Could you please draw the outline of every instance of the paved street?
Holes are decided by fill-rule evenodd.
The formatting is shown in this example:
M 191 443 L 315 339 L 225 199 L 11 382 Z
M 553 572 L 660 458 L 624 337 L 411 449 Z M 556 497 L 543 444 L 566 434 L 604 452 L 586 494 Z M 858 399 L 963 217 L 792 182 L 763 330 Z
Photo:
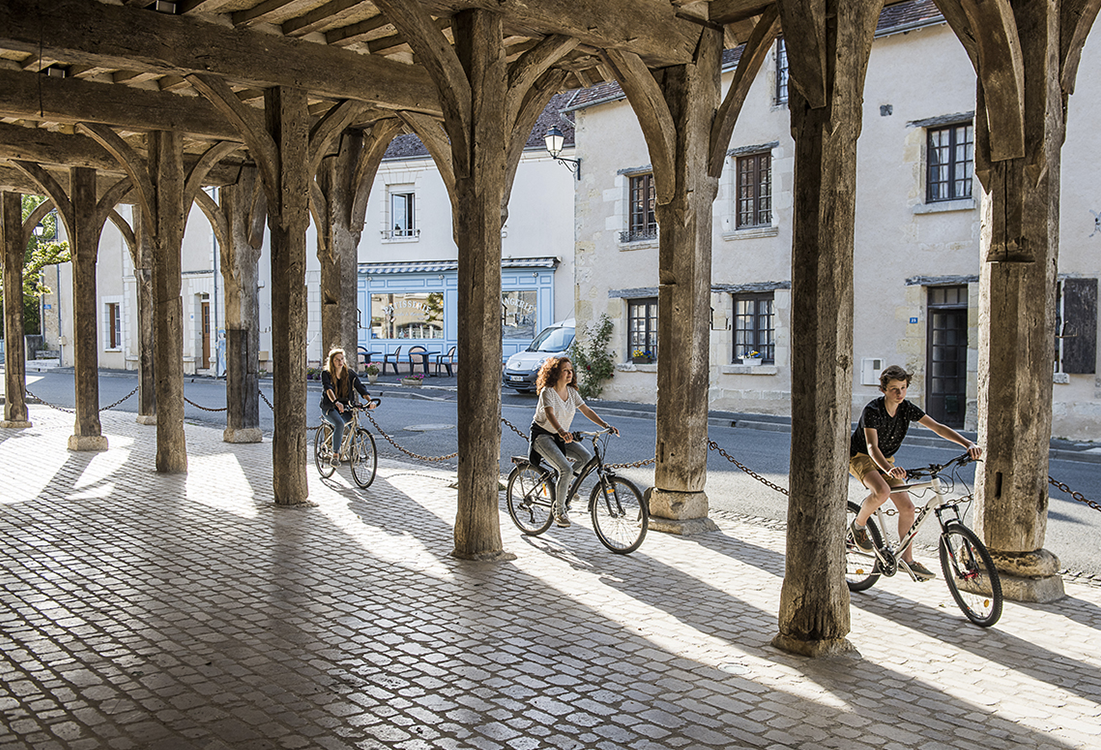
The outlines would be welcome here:
M 512 561 L 476 564 L 450 558 L 455 499 L 452 471 L 385 460 L 373 487 L 357 491 L 343 471 L 327 483 L 310 471 L 311 508 L 275 508 L 271 502 L 271 444 L 224 445 L 219 428 L 188 424 L 189 474 L 164 477 L 153 472 L 155 428 L 137 425 L 130 413 L 103 412 L 103 425 L 112 449 L 100 454 L 67 452 L 72 416 L 35 405 L 30 430 L 0 430 L 0 749 L 445 748 L 857 748 L 1097 748 L 1101 739 L 1101 588 L 1068 581 L 1066 599 L 1045 606 L 1008 603 L 998 626 L 986 631 L 967 624 L 940 580 L 920 585 L 894 577 L 853 598 L 851 639 L 860 656 L 811 661 L 772 648 L 785 550 L 782 524 L 719 513 L 720 531 L 689 538 L 651 533 L 637 554 L 620 558 L 600 547 L 586 520 L 537 538 L 521 537 L 502 512 L 500 527 Z

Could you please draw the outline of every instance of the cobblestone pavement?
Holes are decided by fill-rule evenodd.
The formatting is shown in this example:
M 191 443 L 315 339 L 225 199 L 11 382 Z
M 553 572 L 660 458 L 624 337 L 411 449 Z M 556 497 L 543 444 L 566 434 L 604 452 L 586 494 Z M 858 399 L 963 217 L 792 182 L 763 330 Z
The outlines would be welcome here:
M 102 414 L 111 450 L 97 454 L 66 451 L 72 416 L 32 406 L 33 428 L 0 433 L 0 748 L 149 748 L 160 750 L 243 748 L 557 748 L 921 748 L 1097 748 L 1101 742 L 1101 589 L 1068 582 L 1066 599 L 1046 606 L 1008 603 L 998 626 L 986 631 L 966 623 L 940 580 L 919 585 L 896 577 L 853 599 L 851 639 L 861 655 L 813 661 L 773 649 L 785 540 L 778 526 L 719 518 L 720 531 L 686 539 L 651 532 L 637 554 L 616 557 L 600 546 L 585 519 L 537 538 L 522 537 L 502 512 L 502 537 L 513 561 L 475 564 L 450 558 L 455 497 L 450 473 L 384 461 L 374 486 L 358 491 L 344 469 L 326 483 L 310 471 L 311 508 L 276 508 L 271 502 L 270 444 L 224 445 L 220 430 L 188 425 L 189 474 L 164 477 L 153 472 L 155 430 L 115 411 Z

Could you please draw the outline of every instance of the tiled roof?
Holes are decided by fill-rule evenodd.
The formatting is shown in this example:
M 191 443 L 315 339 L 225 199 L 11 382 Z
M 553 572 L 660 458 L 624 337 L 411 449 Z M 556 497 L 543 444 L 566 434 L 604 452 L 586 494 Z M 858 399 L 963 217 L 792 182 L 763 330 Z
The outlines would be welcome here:
M 526 144 L 525 149 L 544 149 L 543 136 L 554 125 L 562 132 L 567 147 L 572 147 L 574 143 L 574 126 L 572 114 L 562 113 L 575 92 L 569 91 L 554 95 L 537 120 Z M 429 153 L 416 134 L 403 134 L 395 137 L 386 152 L 384 159 L 395 159 L 428 157 Z
M 931 24 L 940 23 L 944 20 L 933 0 L 909 0 L 886 7 L 881 13 L 877 26 L 876 35 L 881 36 Z M 606 81 L 588 88 L 579 90 L 568 106 L 567 112 L 606 102 L 619 100 L 625 97 L 618 83 L 614 81 Z M 734 49 L 723 51 L 723 69 L 737 64 L 745 45 L 741 45 Z

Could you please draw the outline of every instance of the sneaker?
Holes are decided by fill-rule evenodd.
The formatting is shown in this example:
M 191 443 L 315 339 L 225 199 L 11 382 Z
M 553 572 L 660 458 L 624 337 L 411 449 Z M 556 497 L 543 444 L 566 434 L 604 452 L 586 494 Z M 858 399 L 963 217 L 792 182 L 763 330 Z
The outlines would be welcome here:
M 555 523 L 560 527 L 567 527 L 571 526 L 571 522 L 565 512 L 560 514 L 555 514 L 554 519 Z
M 900 565 L 906 568 L 918 582 L 924 582 L 936 578 L 936 574 L 919 562 L 915 561 L 908 562 L 899 560 Z
M 340 464 L 340 460 L 338 455 L 334 454 L 330 460 L 330 464 L 333 469 L 338 468 Z
M 850 527 L 850 531 L 854 542 L 859 549 L 867 553 L 872 553 L 875 549 L 871 539 L 867 531 L 867 527 L 861 528 L 857 528 L 855 520 Z

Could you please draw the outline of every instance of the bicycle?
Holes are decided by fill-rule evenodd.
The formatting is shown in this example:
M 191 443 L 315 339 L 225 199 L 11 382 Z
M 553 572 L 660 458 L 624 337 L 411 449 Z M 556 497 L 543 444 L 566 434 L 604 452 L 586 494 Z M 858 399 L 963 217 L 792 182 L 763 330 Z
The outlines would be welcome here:
M 591 437 L 594 457 L 579 469 L 575 468 L 574 477 L 567 496 L 567 505 L 577 495 L 584 480 L 595 471 L 597 480 L 590 494 L 588 508 L 596 535 L 603 545 L 616 554 L 628 554 L 637 549 L 644 540 L 648 526 L 649 511 L 637 486 L 603 463 L 610 428 L 594 432 L 574 432 L 574 438 Z M 514 467 L 508 476 L 506 498 L 509 515 L 525 535 L 537 535 L 547 531 L 553 520 L 553 505 L 558 474 L 554 467 L 544 466 L 537 469 L 526 456 L 512 456 Z
M 367 410 L 367 405 L 354 404 L 349 407 L 352 417 L 345 426 L 341 448 L 341 454 L 347 456 L 353 479 L 358 486 L 365 489 L 371 485 L 375 477 L 377 469 L 377 452 L 373 435 L 365 428 L 359 426 L 358 413 Z M 330 463 L 333 455 L 332 442 L 333 426 L 324 420 L 315 433 L 314 450 L 315 464 L 322 478 L 329 478 L 335 471 L 335 467 Z M 381 399 L 373 398 L 367 402 L 378 406 Z
M 902 554 L 913 542 L 924 522 L 931 514 L 935 514 L 941 527 L 938 547 L 941 569 L 954 600 L 969 620 L 982 627 L 990 627 L 997 622 L 1002 612 L 1003 598 L 999 575 L 988 551 L 977 535 L 963 523 L 964 512 L 959 507 L 972 501 L 973 493 L 959 474 L 960 468 L 973 460 L 966 453 L 947 462 L 907 471 L 909 476 L 929 479 L 893 487 L 891 492 L 906 491 L 922 495 L 931 490 L 932 494 L 924 506 L 918 508 L 915 520 L 909 531 L 900 539 L 897 547 L 891 544 L 880 530 L 880 526 L 886 528 L 881 507 L 868 519 L 867 531 L 875 547 L 874 553 L 864 552 L 855 544 L 851 532 L 846 531 L 846 582 L 850 591 L 857 592 L 871 588 L 881 576 L 891 577 L 897 573 Z M 850 528 L 860 509 L 860 504 L 850 501 L 847 505 L 846 529 Z M 946 498 L 958 482 L 967 490 L 962 496 Z M 909 569 L 904 568 L 914 580 L 919 580 Z

